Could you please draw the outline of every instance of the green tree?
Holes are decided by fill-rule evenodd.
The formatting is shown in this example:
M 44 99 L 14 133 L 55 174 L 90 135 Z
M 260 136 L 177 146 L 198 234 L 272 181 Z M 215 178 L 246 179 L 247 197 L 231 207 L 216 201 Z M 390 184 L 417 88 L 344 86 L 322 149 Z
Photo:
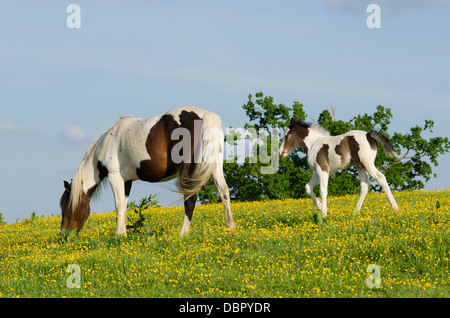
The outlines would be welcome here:
M 284 158 L 279 158 L 277 172 L 272 174 L 262 174 L 260 169 L 269 165 L 261 160 L 261 156 L 267 148 L 270 152 L 272 142 L 280 143 L 283 137 L 283 131 L 289 124 L 291 117 L 306 120 L 307 116 L 301 103 L 294 101 L 291 107 L 274 103 L 273 97 L 265 95 L 261 92 L 257 92 L 254 97 L 249 94 L 247 103 L 242 106 L 249 120 L 244 127 L 258 131 L 265 130 L 268 134 L 267 144 L 255 145 L 256 157 L 246 157 L 243 163 L 238 163 L 238 156 L 224 162 L 224 174 L 230 189 L 231 199 L 238 201 L 247 201 L 282 198 L 296 198 L 307 197 L 305 190 L 305 184 L 312 178 L 312 172 L 307 163 L 306 156 L 299 148 Z M 368 131 L 376 129 L 391 139 L 393 143 L 399 151 L 398 158 L 388 158 L 380 146 L 375 164 L 379 170 L 384 173 L 391 188 L 398 191 L 410 189 L 422 189 L 432 176 L 437 177 L 432 171 L 432 165 L 438 166 L 438 156 L 450 152 L 450 144 L 448 138 L 436 137 L 427 139 L 422 136 L 424 132 L 433 133 L 434 122 L 426 119 L 423 126 L 417 125 L 411 128 L 409 133 L 403 134 L 395 132 L 391 136 L 388 132 L 392 117 L 391 109 L 378 105 L 375 113 L 358 115 L 347 121 L 338 120 L 327 109 L 320 113 L 317 123 L 333 135 L 338 135 L 354 129 Z M 358 193 L 360 186 L 356 166 L 351 166 L 331 176 L 328 189 L 329 196 L 337 196 Z M 207 185 L 200 190 L 199 197 L 202 202 L 215 202 L 219 196 L 211 180 Z M 375 182 L 371 182 L 372 191 L 381 191 L 381 187 Z M 271 136 L 277 128 L 281 133 L 277 136 Z M 234 139 L 227 136 L 227 140 L 232 144 Z
M 4 218 L 1 212 L 0 215 L 0 225 L 2 225 L 6 224 L 6 221 L 5 223 Z

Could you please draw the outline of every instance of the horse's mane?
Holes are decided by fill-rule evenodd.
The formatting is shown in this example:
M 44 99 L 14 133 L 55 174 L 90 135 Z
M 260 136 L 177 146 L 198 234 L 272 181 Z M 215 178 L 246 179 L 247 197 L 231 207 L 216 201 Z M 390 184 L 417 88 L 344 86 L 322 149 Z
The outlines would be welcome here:
M 83 190 L 83 177 L 85 173 L 86 164 L 91 158 L 94 152 L 98 154 L 103 152 L 104 144 L 104 140 L 108 133 L 117 123 L 116 123 L 110 128 L 99 138 L 91 145 L 85 154 L 72 180 L 71 189 L 69 200 L 69 205 L 72 209 L 72 210 L 77 208 L 81 202 Z M 92 193 L 91 198 L 94 199 L 96 194 L 100 192 L 99 190 L 102 186 L 103 182 L 95 189 L 94 193 Z
M 313 124 L 308 128 L 311 130 L 315 131 L 321 135 L 328 136 L 330 136 L 330 133 L 322 127 L 318 125 L 314 124 Z
M 325 136 L 329 136 L 330 134 L 329 132 L 319 125 L 312 123 L 306 122 L 301 119 L 295 119 L 295 124 L 302 127 L 307 128 L 310 130 L 316 131 L 318 133 Z
M 71 188 L 69 200 L 69 205 L 73 210 L 77 208 L 81 201 L 82 197 L 83 187 L 83 183 L 82 176 L 84 175 L 84 171 L 85 165 L 94 148 L 98 141 L 93 143 L 87 151 L 84 156 L 74 176 L 71 184 Z
M 301 126 L 305 128 L 309 128 L 311 125 L 311 123 L 306 122 L 301 119 L 294 119 L 295 121 L 295 125 Z

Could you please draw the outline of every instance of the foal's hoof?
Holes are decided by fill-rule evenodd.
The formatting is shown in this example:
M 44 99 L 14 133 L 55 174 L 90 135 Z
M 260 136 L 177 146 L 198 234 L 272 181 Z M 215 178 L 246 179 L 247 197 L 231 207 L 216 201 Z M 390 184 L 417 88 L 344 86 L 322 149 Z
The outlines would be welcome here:
M 323 223 L 323 216 L 321 212 L 319 210 L 319 212 L 314 214 L 313 217 L 314 222 L 319 226 L 321 226 Z
M 234 221 L 229 223 L 228 222 L 227 227 L 228 229 L 233 230 L 237 228 L 237 226 L 235 222 Z

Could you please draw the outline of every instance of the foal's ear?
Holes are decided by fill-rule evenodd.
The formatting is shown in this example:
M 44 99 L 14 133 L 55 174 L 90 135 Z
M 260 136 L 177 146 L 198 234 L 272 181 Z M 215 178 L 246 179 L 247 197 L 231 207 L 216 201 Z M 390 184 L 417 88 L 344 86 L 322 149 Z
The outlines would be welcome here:
M 290 128 L 294 127 L 295 125 L 295 120 L 292 116 L 290 124 Z
M 64 187 L 69 194 L 71 190 L 71 185 L 66 181 L 64 181 Z

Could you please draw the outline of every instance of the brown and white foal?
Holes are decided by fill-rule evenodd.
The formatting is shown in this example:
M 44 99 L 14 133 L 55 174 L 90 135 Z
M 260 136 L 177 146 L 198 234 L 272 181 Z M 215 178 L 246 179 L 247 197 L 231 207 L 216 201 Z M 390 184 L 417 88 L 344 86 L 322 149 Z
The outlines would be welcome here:
M 337 136 L 330 136 L 329 132 L 320 127 L 303 122 L 292 118 L 289 126 L 285 133 L 285 138 L 280 148 L 279 152 L 280 156 L 285 157 L 298 146 L 307 154 L 308 163 L 311 169 L 315 172 L 312 179 L 306 186 L 306 191 L 312 198 L 318 209 L 322 211 L 324 217 L 327 213 L 327 205 L 326 200 L 327 194 L 328 178 L 338 170 L 343 169 L 354 163 L 357 167 L 361 183 L 361 190 L 360 197 L 356 206 L 356 211 L 360 210 L 369 188 L 369 175 L 373 177 L 383 189 L 391 205 L 395 209 L 399 208 L 394 198 L 384 175 L 375 167 L 374 163 L 377 153 L 378 146 L 377 141 L 379 141 L 388 156 L 396 156 L 396 151 L 391 141 L 382 134 L 374 130 L 368 132 L 357 130 L 353 130 Z M 321 203 L 317 198 L 313 192 L 313 188 L 320 183 L 320 191 Z

